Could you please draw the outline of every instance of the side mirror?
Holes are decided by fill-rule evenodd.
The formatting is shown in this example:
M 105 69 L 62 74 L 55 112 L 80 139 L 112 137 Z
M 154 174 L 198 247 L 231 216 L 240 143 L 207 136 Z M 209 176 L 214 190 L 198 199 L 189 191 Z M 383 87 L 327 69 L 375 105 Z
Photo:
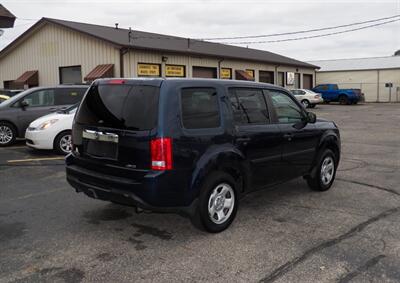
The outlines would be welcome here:
M 307 122 L 310 123 L 316 123 L 316 118 L 317 120 L 316 114 L 312 112 L 307 112 Z
M 21 108 L 24 108 L 30 105 L 29 104 L 27 101 L 23 100 L 19 103 L 19 104 Z

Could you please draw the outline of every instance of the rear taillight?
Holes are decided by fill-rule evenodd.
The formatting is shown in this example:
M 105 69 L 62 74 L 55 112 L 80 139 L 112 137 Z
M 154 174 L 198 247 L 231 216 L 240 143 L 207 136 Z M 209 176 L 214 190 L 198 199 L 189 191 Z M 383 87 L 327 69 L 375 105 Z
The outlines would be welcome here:
M 172 139 L 170 138 L 157 138 L 150 141 L 151 145 L 150 143 L 151 151 L 151 169 L 154 170 L 169 170 L 173 169 L 172 162 Z

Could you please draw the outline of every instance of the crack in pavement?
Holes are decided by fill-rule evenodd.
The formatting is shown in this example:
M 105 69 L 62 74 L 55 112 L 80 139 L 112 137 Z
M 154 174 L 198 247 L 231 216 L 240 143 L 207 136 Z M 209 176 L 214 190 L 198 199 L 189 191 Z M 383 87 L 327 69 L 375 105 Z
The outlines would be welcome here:
M 366 263 L 359 267 L 355 270 L 342 277 L 337 280 L 338 283 L 345 283 L 349 282 L 357 276 L 363 272 L 367 271 L 370 268 L 374 266 L 382 259 L 386 257 L 385 255 L 379 255 L 367 261 Z
M 329 240 L 321 243 L 307 250 L 301 255 L 291 260 L 280 266 L 274 270 L 269 274 L 260 280 L 259 282 L 273 282 L 277 279 L 281 277 L 292 270 L 298 265 L 303 262 L 316 253 L 321 251 L 329 247 L 336 245 L 345 240 L 354 236 L 358 233 L 363 231 L 366 227 L 375 222 L 399 212 L 400 212 L 400 207 L 396 207 L 385 211 L 363 222 L 352 228 L 347 232 Z
M 395 191 L 395 190 L 370 184 L 357 181 L 340 178 L 336 178 L 336 180 L 337 180 L 350 183 L 361 185 L 376 189 L 385 191 L 396 195 L 400 196 L 400 192 Z

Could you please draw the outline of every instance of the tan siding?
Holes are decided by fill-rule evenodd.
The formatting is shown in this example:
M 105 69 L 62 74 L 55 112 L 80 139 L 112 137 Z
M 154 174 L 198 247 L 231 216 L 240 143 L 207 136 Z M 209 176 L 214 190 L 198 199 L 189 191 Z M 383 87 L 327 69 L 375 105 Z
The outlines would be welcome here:
M 3 87 L 3 81 L 8 80 L 14 80 L 27 70 L 39 70 L 39 85 L 44 86 L 49 86 L 59 84 L 59 67 L 63 66 L 82 65 L 82 78 L 99 64 L 104 64 L 109 63 L 114 64 L 114 71 L 116 76 L 119 76 L 119 53 L 118 49 L 109 44 L 70 30 L 50 24 L 46 25 L 0 60 L 0 87 Z

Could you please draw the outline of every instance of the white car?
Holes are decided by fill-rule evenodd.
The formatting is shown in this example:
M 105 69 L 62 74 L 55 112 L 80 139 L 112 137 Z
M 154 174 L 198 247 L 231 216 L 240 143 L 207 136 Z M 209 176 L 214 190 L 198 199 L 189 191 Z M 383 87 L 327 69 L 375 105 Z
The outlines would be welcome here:
M 67 154 L 72 150 L 71 139 L 71 132 L 73 120 L 77 108 L 77 104 L 67 108 L 67 109 L 43 116 L 35 120 L 30 124 L 25 133 L 26 145 L 32 148 L 41 149 L 53 149 L 60 154 Z
M 323 98 L 322 98 L 321 94 L 317 93 L 314 92 L 308 89 L 294 89 L 289 91 L 296 97 L 296 99 L 302 103 L 305 108 L 313 108 L 317 105 L 315 104 L 320 104 L 324 102 Z

